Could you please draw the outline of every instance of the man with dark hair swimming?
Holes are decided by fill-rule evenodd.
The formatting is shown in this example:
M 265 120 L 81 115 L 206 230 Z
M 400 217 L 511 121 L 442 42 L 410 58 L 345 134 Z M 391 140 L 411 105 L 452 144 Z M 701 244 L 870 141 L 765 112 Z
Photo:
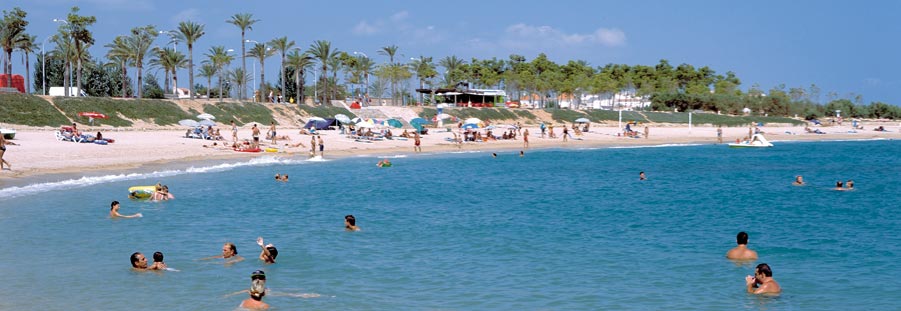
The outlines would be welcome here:
M 133 269 L 136 270 L 147 270 L 147 261 L 143 254 L 139 252 L 134 252 L 130 257 L 131 264 Z
M 746 232 L 738 232 L 736 239 L 738 245 L 734 248 L 728 251 L 726 255 L 727 259 L 738 260 L 755 260 L 758 258 L 756 252 L 747 248 L 748 241 L 749 237 Z
M 777 282 L 773 278 L 771 269 L 766 263 L 758 264 L 755 269 L 755 276 L 750 275 L 746 276 L 746 287 L 748 293 L 759 294 L 777 294 L 781 293 L 781 288 Z
M 118 212 L 118 211 L 120 207 L 120 203 L 117 201 L 112 201 L 111 204 L 110 213 L 110 217 L 113 218 L 121 217 L 124 218 L 133 218 L 142 217 L 142 213 L 138 213 L 131 215 L 123 215 Z
M 352 215 L 346 215 L 345 218 L 345 229 L 348 231 L 359 231 L 360 229 L 355 224 L 355 217 Z

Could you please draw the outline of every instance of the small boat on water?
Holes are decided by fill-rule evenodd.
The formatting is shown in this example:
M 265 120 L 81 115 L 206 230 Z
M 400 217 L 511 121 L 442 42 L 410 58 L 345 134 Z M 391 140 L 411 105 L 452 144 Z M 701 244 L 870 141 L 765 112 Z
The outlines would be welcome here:
M 12 129 L 7 129 L 3 128 L 5 129 L 0 129 L 0 134 L 2 134 L 4 138 L 4 139 L 8 139 L 11 140 L 15 138 L 16 131 Z
M 760 148 L 773 147 L 773 144 L 769 142 L 762 134 L 756 134 L 749 140 L 733 143 L 727 144 L 731 148 Z

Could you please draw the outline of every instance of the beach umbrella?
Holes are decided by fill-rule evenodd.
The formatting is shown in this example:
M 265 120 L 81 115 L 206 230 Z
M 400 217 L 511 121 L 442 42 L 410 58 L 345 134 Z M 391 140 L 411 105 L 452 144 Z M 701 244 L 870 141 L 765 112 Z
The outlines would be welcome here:
M 404 126 L 402 124 L 399 120 L 394 119 L 390 119 L 383 122 L 383 124 L 384 126 L 388 126 L 396 128 L 400 128 Z
M 419 123 L 411 123 L 411 124 L 417 132 L 421 133 L 422 131 L 422 125 Z
M 351 122 L 350 118 L 346 115 L 342 114 L 338 114 L 334 116 L 336 120 L 337 120 L 342 123 L 346 124 L 350 124 Z
M 209 120 L 215 120 L 215 116 L 212 115 L 207 113 L 204 113 L 197 116 L 198 119 Z
M 309 118 L 308 121 L 313 121 L 319 123 L 317 122 L 322 122 L 327 121 L 323 118 L 314 116 Z
M 436 115 L 436 119 L 442 120 L 447 119 L 449 119 L 454 118 L 450 115 L 445 113 L 441 113 L 441 114 Z
M 196 127 L 200 125 L 197 121 L 189 119 L 185 119 L 178 122 L 180 125 L 190 127 Z
M 463 129 L 478 129 L 479 127 L 480 126 L 476 123 L 467 123 L 462 126 Z
M 509 129 L 517 129 L 517 126 L 513 125 L 507 125 L 506 128 Z
M 354 117 L 356 118 L 351 119 L 351 122 L 349 123 L 353 123 L 355 124 L 360 122 L 363 120 L 359 117 Z
M 421 118 L 415 118 L 409 121 L 411 122 L 409 123 L 414 124 L 430 124 L 431 122 L 425 119 Z
M 579 118 L 574 121 L 574 122 L 579 123 L 589 123 L 590 121 L 589 119 L 585 118 Z
M 490 130 L 492 130 L 496 128 L 494 125 L 490 125 L 486 127 L 485 128 L 485 129 Z M 468 123 L 467 125 L 469 125 Z
M 359 122 L 355 124 L 356 127 L 361 128 L 370 128 L 374 127 L 374 124 L 370 122 L 365 122 Z
M 477 124 L 483 122 L 480 119 L 476 118 L 469 118 L 464 121 L 464 124 Z
M 201 120 L 201 121 L 197 123 L 202 126 L 216 126 L 216 123 L 213 121 L 208 119 L 205 119 Z
M 95 112 L 79 112 L 78 115 L 80 116 L 92 118 L 106 119 L 109 117 L 106 115 L 101 113 Z

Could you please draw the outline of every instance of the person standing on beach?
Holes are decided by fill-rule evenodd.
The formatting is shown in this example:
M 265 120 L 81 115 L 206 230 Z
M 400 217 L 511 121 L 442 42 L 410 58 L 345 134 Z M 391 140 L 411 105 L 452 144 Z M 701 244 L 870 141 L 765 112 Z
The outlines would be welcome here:
M 547 127 L 546 126 L 544 122 L 542 121 L 540 124 L 541 138 L 544 138 L 545 136 Z
M 276 129 L 275 122 L 273 121 L 271 121 L 269 132 L 271 136 L 271 142 L 273 145 L 277 145 L 276 136 Z
M 525 129 L 522 133 L 523 137 L 524 149 L 528 149 L 529 147 L 529 133 L 528 129 Z
M 645 139 L 648 139 L 649 137 L 649 128 L 650 127 L 646 126 L 644 128 L 644 133 Z
M 568 129 L 564 123 L 563 128 L 563 142 L 567 142 L 568 136 Z
M 4 170 L 3 169 L 4 163 L 7 167 L 7 168 L 11 170 L 11 164 L 5 160 L 4 161 L 3 157 L 7 148 L 7 144 L 10 144 L 5 139 L 1 133 L 0 136 L 0 171 Z
M 723 143 L 722 134 L 722 127 L 721 125 L 717 127 L 717 132 L 716 130 L 717 136 L 717 140 L 719 144 Z
M 746 288 L 748 293 L 757 294 L 777 294 L 781 293 L 781 288 L 777 282 L 773 278 L 771 269 L 766 263 L 758 264 L 755 269 L 755 276 L 750 275 L 746 276 Z
M 728 259 L 744 261 L 752 260 L 756 260 L 758 257 L 756 252 L 748 248 L 747 247 L 749 236 L 746 232 L 738 232 L 736 239 L 738 245 L 734 248 L 728 251 L 726 255 Z
M 324 157 L 324 142 L 321 136 L 317 135 L 318 142 L 320 155 Z
M 131 215 L 123 215 L 118 212 L 118 211 L 120 207 L 120 203 L 117 201 L 112 201 L 111 203 L 110 214 L 110 218 L 115 218 L 119 217 L 126 218 L 137 218 L 142 217 L 142 213 L 138 213 Z
M 233 120 L 229 123 L 231 123 L 232 131 L 233 142 L 236 143 L 237 143 L 238 137 L 237 132 L 238 134 L 238 130 L 234 120 Z
M 252 128 L 253 146 L 254 150 L 255 149 L 259 148 L 259 139 L 260 131 L 256 124 L 254 124 Z
M 421 143 L 419 131 L 415 131 L 414 134 L 414 152 L 421 152 Z
M 315 137 L 311 137 L 311 149 L 310 156 L 313 157 L 316 155 L 316 147 L 317 143 Z
M 749 133 L 748 137 L 750 140 L 751 136 L 752 138 L 754 134 L 753 127 L 753 122 L 750 126 L 749 124 Z

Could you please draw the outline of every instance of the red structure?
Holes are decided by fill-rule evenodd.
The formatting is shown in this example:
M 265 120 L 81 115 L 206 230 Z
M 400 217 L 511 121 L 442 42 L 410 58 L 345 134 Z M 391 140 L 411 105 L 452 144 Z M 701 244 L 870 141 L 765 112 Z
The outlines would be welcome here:
M 0 88 L 13 88 L 17 89 L 21 93 L 25 93 L 25 84 L 23 76 L 19 75 L 12 75 L 12 86 L 8 85 L 9 81 L 8 75 L 4 74 L 0 74 Z

